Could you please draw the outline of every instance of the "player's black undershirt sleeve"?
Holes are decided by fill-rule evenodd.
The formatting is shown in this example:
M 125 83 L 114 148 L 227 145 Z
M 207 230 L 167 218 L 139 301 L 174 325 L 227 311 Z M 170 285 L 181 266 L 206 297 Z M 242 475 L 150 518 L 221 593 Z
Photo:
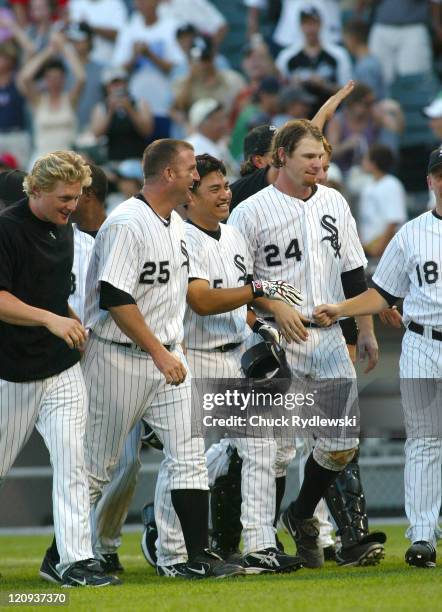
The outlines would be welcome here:
M 390 307 L 391 307 L 397 303 L 401 298 L 393 295 L 381 288 L 375 283 L 372 281 L 373 288 L 387 301 Z
M 354 297 L 362 293 L 368 289 L 367 281 L 365 275 L 364 269 L 361 265 L 361 267 L 345 272 L 341 274 L 341 280 L 344 294 L 346 299 Z
M 137 304 L 133 297 L 129 294 L 115 287 L 109 283 L 102 281 L 100 283 L 100 303 L 99 305 L 102 310 L 107 310 L 111 307 L 127 305 L 132 304 Z

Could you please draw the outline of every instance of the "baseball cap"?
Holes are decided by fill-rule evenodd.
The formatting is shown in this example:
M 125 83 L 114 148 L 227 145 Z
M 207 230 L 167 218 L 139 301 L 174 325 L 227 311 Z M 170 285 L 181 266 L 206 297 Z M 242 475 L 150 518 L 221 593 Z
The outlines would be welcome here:
M 429 174 L 438 167 L 442 165 L 442 145 L 437 149 L 433 150 L 430 155 L 429 160 L 427 172 L 427 174 Z
M 194 103 L 190 109 L 189 114 L 189 120 L 191 127 L 196 128 L 200 126 L 206 119 L 216 111 L 223 108 L 220 102 L 213 98 L 203 98 Z
M 140 160 L 136 159 L 126 159 L 119 164 L 116 169 L 116 174 L 121 178 L 137 180 L 143 182 L 143 178 L 144 179 L 141 165 Z
M 0 173 L 0 200 L 2 200 L 6 206 L 13 204 L 26 197 L 23 187 L 23 181 L 26 176 L 25 172 L 16 169 L 14 170 L 10 170 Z
M 18 168 L 18 163 L 16 158 L 13 154 L 9 153 L 2 153 L 4 154 L 0 154 L 0 167 L 5 167 L 3 168 L 14 170 Z
M 300 10 L 299 17 L 300 21 L 304 21 L 303 20 L 308 18 L 318 20 L 316 21 L 321 21 L 321 16 L 317 8 L 313 6 L 305 6 Z
M 104 86 L 114 81 L 120 80 L 124 81 L 128 81 L 128 73 L 123 68 L 117 67 L 112 67 L 107 69 L 103 72 L 101 81 Z
M 93 32 L 90 26 L 85 22 L 78 23 L 70 23 L 65 32 L 67 38 L 72 41 L 77 42 L 81 42 L 89 39 L 93 37 Z
M 297 86 L 286 86 L 281 92 L 279 98 L 279 102 L 283 109 L 287 108 L 292 104 L 296 102 L 301 102 L 307 104 L 314 104 L 317 100 L 316 96 L 311 94 L 301 87 Z
M 272 125 L 261 125 L 252 129 L 246 136 L 244 140 L 243 150 L 244 154 L 244 159 L 249 159 L 250 156 L 255 155 L 265 155 L 270 150 L 273 137 L 276 131 L 276 127 Z
M 425 116 L 429 118 L 438 118 L 442 117 L 442 92 L 427 106 L 422 111 Z

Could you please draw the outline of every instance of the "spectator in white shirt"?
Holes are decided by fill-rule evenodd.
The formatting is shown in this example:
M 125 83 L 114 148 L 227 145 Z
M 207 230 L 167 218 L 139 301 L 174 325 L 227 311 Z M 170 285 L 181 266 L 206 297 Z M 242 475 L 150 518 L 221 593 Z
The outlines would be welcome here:
M 401 225 L 407 221 L 406 194 L 402 183 L 390 173 L 395 161 L 394 153 L 386 146 L 379 144 L 372 145 L 363 160 L 363 169 L 373 177 L 373 182 L 366 186 L 362 193 L 359 204 L 359 235 L 365 252 L 368 257 L 381 257 L 388 244 Z
M 163 118 L 168 117 L 172 99 L 171 82 L 170 75 L 173 67 L 184 61 L 184 55 L 176 40 L 176 33 L 178 25 L 174 20 L 160 17 L 158 8 L 161 0 L 135 0 L 136 11 L 131 17 L 127 25 L 123 28 L 118 37 L 113 57 L 113 66 L 122 66 L 131 72 L 130 91 L 135 100 L 145 100 L 149 105 L 155 117 Z
M 91 56 L 91 59 L 105 65 L 109 65 L 112 55 L 116 38 L 119 32 L 125 24 L 127 20 L 127 9 L 123 0 L 72 0 L 69 3 L 69 20 L 76 23 L 85 22 L 91 27 L 94 35 L 94 44 Z
M 163 0 L 159 8 L 160 14 L 162 16 L 170 18 L 182 25 L 190 23 L 201 33 L 210 36 L 216 47 L 221 43 L 227 32 L 228 28 L 226 20 L 222 13 L 208 0 Z

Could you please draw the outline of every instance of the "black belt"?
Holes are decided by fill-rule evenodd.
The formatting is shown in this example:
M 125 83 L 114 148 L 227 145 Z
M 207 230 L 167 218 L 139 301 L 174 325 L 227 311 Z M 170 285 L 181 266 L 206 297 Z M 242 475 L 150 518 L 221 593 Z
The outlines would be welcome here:
M 146 352 L 140 347 L 134 343 L 120 343 L 122 342 L 111 341 L 110 344 L 115 345 L 121 347 L 134 349 L 138 349 L 144 352 Z M 174 345 L 169 344 L 171 345 L 163 345 L 164 348 L 169 351 L 173 348 Z
M 233 350 L 239 347 L 242 343 L 240 342 L 238 343 L 228 343 L 218 347 L 214 348 L 215 351 L 222 352 L 228 352 Z
M 422 336 L 424 335 L 424 326 L 421 325 L 412 321 L 408 325 L 407 329 Z M 431 335 L 433 340 L 435 340 L 442 341 L 442 332 L 438 331 L 434 329 L 431 329 Z

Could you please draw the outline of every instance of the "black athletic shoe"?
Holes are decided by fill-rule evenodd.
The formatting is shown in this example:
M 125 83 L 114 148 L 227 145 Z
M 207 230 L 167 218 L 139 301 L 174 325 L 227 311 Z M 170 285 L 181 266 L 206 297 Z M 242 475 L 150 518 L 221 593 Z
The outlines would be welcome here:
M 291 535 L 295 542 L 297 549 L 297 554 L 302 561 L 304 567 L 315 569 L 324 566 L 324 554 L 323 550 L 318 544 L 317 539 L 319 535 L 319 523 L 315 517 L 306 519 L 297 519 L 291 516 L 287 510 L 281 514 L 280 521 L 284 529 Z
M 141 549 L 146 560 L 152 567 L 156 567 L 157 561 L 156 541 L 158 536 L 157 526 L 156 525 L 154 511 L 154 503 L 150 502 L 145 505 L 142 510 L 142 520 L 145 527 L 141 540 Z
M 157 575 L 159 576 L 173 578 L 187 578 L 187 563 L 179 563 L 175 564 L 166 566 L 161 566 L 157 565 L 156 567 Z
M 76 587 L 80 586 L 91 587 L 102 587 L 121 584 L 121 581 L 117 577 L 113 576 L 105 575 L 99 562 L 95 559 L 86 559 L 73 564 L 62 574 L 62 587 Z
M 432 568 L 436 567 L 436 551 L 433 545 L 426 541 L 417 541 L 410 546 L 406 552 L 405 556 L 405 560 L 409 565 L 419 567 L 428 568 Z
M 279 551 L 277 548 L 268 548 L 262 550 L 250 553 L 243 557 L 243 564 L 246 574 L 279 573 L 296 571 L 302 567 L 302 562 L 299 557 L 291 556 Z
M 359 543 L 350 547 L 342 548 L 336 552 L 336 561 L 339 566 L 370 566 L 377 565 L 385 556 L 384 546 L 382 544 L 374 542 L 368 542 L 366 543 Z
M 54 559 L 51 553 L 50 547 L 46 552 L 45 556 L 43 560 L 40 568 L 39 575 L 45 580 L 52 583 L 57 584 L 62 584 L 62 579 L 56 569 L 56 565 L 59 561 Z
M 239 549 L 227 550 L 222 550 L 218 548 L 211 548 L 212 552 L 213 552 L 226 562 L 241 565 L 243 556 Z
M 100 564 L 102 568 L 103 572 L 107 573 L 120 572 L 124 572 L 124 568 L 121 564 L 119 558 L 118 553 L 108 553 L 101 555 L 102 559 L 100 559 Z
M 191 579 L 200 579 L 212 577 L 218 579 L 245 575 L 245 570 L 241 565 L 228 563 L 211 550 L 207 549 L 204 554 L 192 561 L 187 563 L 187 573 L 186 578 Z

